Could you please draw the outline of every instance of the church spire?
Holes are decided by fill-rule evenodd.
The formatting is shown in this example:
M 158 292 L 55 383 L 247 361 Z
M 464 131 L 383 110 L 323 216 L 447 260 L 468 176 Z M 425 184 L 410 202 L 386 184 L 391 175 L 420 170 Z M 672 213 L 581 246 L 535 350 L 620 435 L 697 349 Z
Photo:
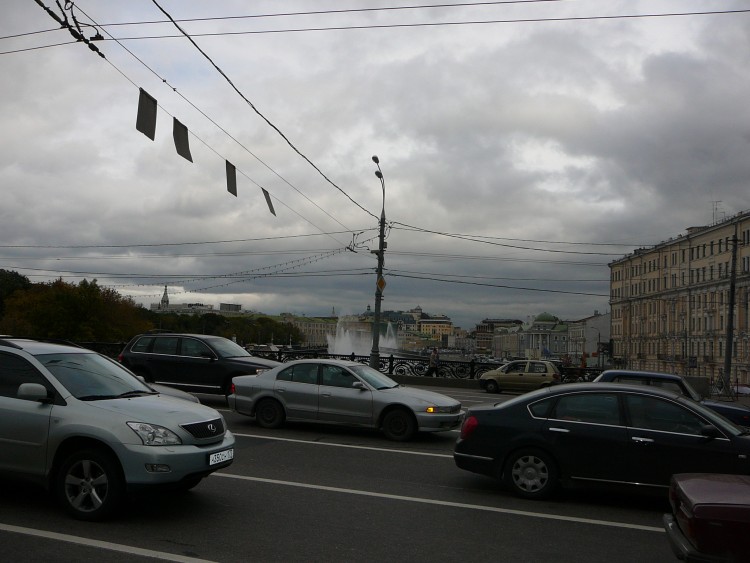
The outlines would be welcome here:
M 162 296 L 160 305 L 162 309 L 168 309 L 169 305 L 169 300 L 167 290 L 167 285 L 165 285 L 163 296 Z

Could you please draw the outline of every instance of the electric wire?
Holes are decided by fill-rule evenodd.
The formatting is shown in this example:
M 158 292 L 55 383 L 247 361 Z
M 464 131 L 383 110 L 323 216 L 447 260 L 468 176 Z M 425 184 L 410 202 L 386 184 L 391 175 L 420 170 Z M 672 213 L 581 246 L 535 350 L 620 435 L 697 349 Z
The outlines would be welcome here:
M 127 80 L 136 87 L 139 86 L 111 61 L 107 58 L 87 40 L 83 36 L 72 29 L 72 27 L 67 20 L 67 18 L 63 13 L 63 19 L 60 18 L 39 0 L 35 0 L 51 17 L 60 23 L 63 27 L 67 27 L 70 33 L 84 41 L 98 54 L 114 68 L 119 73 Z M 272 194 L 269 194 L 279 203 L 323 233 L 323 229 L 314 224 L 313 222 L 302 215 L 276 196 Z M 193 136 L 207 148 L 222 159 L 227 160 L 221 154 L 194 132 L 190 131 Z M 128 52 L 165 83 L 167 81 L 160 76 L 144 62 L 123 45 L 120 45 Z M 239 173 L 247 178 L 253 184 L 262 189 L 265 189 L 247 174 L 239 168 L 235 168 Z M 211 121 L 226 134 L 251 154 L 253 153 L 250 151 L 236 139 L 230 135 L 227 131 L 220 127 L 212 119 Z M 210 120 L 208 116 L 180 94 L 184 99 Z M 163 106 L 159 105 L 160 108 L 171 117 L 173 117 L 171 113 L 164 108 Z M 93 21 L 91 17 L 82 10 L 78 8 L 84 15 Z M 69 9 L 72 10 L 75 6 L 71 1 Z M 331 236 L 338 244 L 344 244 L 332 236 Z M 347 227 L 336 220 L 341 226 L 347 229 Z M 76 19 L 74 18 L 76 25 L 80 28 Z M 95 21 L 93 25 L 97 25 Z M 175 88 L 172 89 L 177 92 Z M 332 216 L 331 218 L 335 220 Z
M 347 230 L 349 228 L 342 223 L 311 199 L 269 165 L 252 151 L 243 143 L 212 118 L 174 87 L 169 82 L 118 40 L 113 38 L 118 44 L 136 60 L 166 85 L 171 88 L 173 92 L 181 98 L 231 139 L 239 146 L 286 184 L 302 196 L 330 218 Z M 80 7 L 76 6 L 78 10 L 93 22 L 93 24 L 99 27 L 95 20 L 84 11 Z M 250 180 L 255 185 L 263 189 L 260 185 L 240 170 L 240 173 Z M 274 195 L 273 197 L 283 205 L 297 214 L 299 214 Z M 192 131 L 189 132 L 206 146 L 208 146 L 206 142 L 201 139 Z M 218 154 L 210 145 L 209 147 L 214 153 Z M 129 81 L 135 85 L 135 83 L 126 76 Z M 112 36 L 105 30 L 108 35 Z M 341 241 L 336 241 L 341 244 Z
M 413 28 L 431 28 L 453 26 L 486 25 L 533 23 L 596 21 L 674 17 L 680 17 L 739 14 L 750 13 L 750 9 L 737 9 L 735 10 L 719 10 L 696 12 L 683 12 L 636 14 L 628 14 L 593 16 L 577 16 L 505 19 L 407 23 L 385 24 L 351 25 L 316 27 L 256 30 L 209 32 L 200 32 L 192 33 L 190 37 L 217 37 L 289 33 L 335 31 L 396 29 Z M 174 34 L 125 36 L 115 38 L 122 41 L 165 39 L 180 38 L 184 35 Z
M 377 220 L 379 218 L 360 204 L 334 182 L 289 140 L 283 132 L 262 113 L 256 107 L 239 89 L 217 64 L 213 60 L 213 59 L 202 50 L 190 35 L 177 24 L 168 12 L 161 7 L 156 0 L 152 0 L 153 4 L 168 17 L 185 38 L 187 38 L 191 43 L 209 62 L 220 74 L 237 94 L 250 106 L 253 111 L 267 123 L 288 145 L 329 183 L 358 207 Z
M 516 245 L 498 242 L 491 240 L 481 240 L 472 236 L 461 235 L 448 233 L 406 225 L 411 230 L 448 237 L 467 241 L 513 249 L 565 254 L 591 255 L 604 256 L 621 256 L 622 253 L 591 252 L 540 248 Z M 403 223 L 394 222 L 394 225 L 399 224 L 404 225 Z
M 24 48 L 7 51 L 0 51 L 0 55 L 6 55 L 37 50 L 60 46 L 73 44 L 74 43 L 78 43 L 78 41 L 67 41 L 58 43 L 39 46 L 34 47 Z
M 555 289 L 534 288 L 513 286 L 501 284 L 494 284 L 483 282 L 474 282 L 462 280 L 448 280 L 404 274 L 395 274 L 389 274 L 395 277 L 415 279 L 427 281 L 451 283 L 467 285 L 488 287 L 519 290 L 535 292 L 554 293 L 560 294 L 581 295 L 599 297 L 609 297 L 609 294 L 596 293 L 590 292 L 570 291 Z
M 319 15 L 335 15 L 353 13 L 399 11 L 447 8 L 479 7 L 500 5 L 568 2 L 572 0 L 504 0 L 500 1 L 474 2 L 399 6 L 319 10 L 298 12 L 288 12 L 231 16 L 192 18 L 175 18 L 174 21 L 181 23 L 189 23 L 213 21 L 222 21 L 244 19 L 254 19 Z M 117 22 L 101 24 L 107 26 L 129 26 L 171 23 L 169 20 L 153 20 L 151 21 Z
M 302 238 L 338 234 L 349 234 L 356 231 L 340 231 L 313 233 L 294 235 L 285 235 L 270 237 L 258 237 L 239 239 L 232 239 L 205 241 L 193 241 L 169 243 L 136 243 L 113 245 L 7 245 L 0 244 L 0 248 L 35 249 L 90 249 L 113 248 L 140 248 L 201 245 L 223 244 L 228 243 L 271 241 L 289 239 Z M 364 229 L 362 232 L 375 229 Z

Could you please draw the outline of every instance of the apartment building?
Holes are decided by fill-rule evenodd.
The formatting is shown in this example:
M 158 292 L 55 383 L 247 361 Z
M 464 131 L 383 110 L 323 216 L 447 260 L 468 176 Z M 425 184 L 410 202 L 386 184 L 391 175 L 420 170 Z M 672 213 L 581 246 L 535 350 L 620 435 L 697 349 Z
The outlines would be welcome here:
M 730 377 L 733 382 L 748 383 L 750 363 L 748 302 L 750 283 L 750 212 L 746 211 L 709 226 L 688 228 L 686 234 L 651 247 L 639 249 L 629 255 L 610 263 L 610 289 L 612 354 L 614 363 L 631 369 L 650 370 L 716 378 L 722 374 L 728 345 L 731 360 Z

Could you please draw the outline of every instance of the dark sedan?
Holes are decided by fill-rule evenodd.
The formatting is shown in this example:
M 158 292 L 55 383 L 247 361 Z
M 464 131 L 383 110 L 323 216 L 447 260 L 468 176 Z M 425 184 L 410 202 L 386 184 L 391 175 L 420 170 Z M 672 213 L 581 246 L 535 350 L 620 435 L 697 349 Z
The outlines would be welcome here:
M 690 398 L 725 417 L 734 423 L 740 425 L 750 427 L 750 407 L 736 402 L 732 403 L 724 401 L 715 401 L 708 399 L 702 399 L 698 393 L 690 384 L 686 378 L 680 375 L 657 372 L 612 369 L 604 372 L 596 378 L 594 382 L 605 382 L 622 383 L 636 385 L 649 385 L 674 391 Z
M 690 472 L 750 474 L 750 436 L 748 432 L 699 404 L 678 394 L 649 387 L 604 383 L 558 385 L 516 397 L 504 403 L 475 406 L 467 411 L 454 452 L 454 460 L 459 468 L 498 478 L 517 494 L 527 498 L 543 498 L 549 496 L 559 484 L 603 484 L 636 486 L 651 490 L 668 487 L 672 474 Z
M 750 477 L 724 474 L 677 474 L 672 479 L 669 497 L 672 513 L 664 515 L 663 522 L 671 546 L 678 559 L 690 562 L 737 563 L 750 560 L 750 537 L 747 533 L 750 523 Z

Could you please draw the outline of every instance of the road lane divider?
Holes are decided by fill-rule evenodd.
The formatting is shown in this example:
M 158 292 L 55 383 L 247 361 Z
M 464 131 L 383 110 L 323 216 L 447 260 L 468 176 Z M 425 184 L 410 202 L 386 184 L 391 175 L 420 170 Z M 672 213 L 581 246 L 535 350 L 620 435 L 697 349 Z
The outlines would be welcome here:
M 513 515 L 572 523 L 580 523 L 608 527 L 661 533 L 665 533 L 664 528 L 651 526 L 578 517 L 566 515 L 560 515 L 481 505 L 391 494 L 297 482 L 233 474 L 221 472 L 215 472 L 210 477 L 217 477 L 308 489 L 384 499 L 473 510 L 487 512 Z
M 401 454 L 454 459 L 452 454 L 443 454 L 427 452 L 422 452 L 388 448 L 381 448 L 369 446 L 364 446 L 314 441 L 252 434 L 237 433 L 233 433 L 235 437 L 240 437 L 280 441 L 285 442 L 298 443 L 317 446 L 325 446 L 366 450 L 381 452 L 397 453 Z
M 150 550 L 128 545 L 114 543 L 71 535 L 24 527 L 9 525 L 0 523 L 0 531 L 20 534 L 58 541 L 66 542 L 88 547 L 92 547 L 102 549 L 167 561 L 171 561 L 183 563 L 213 563 L 212 561 L 203 559 L 179 555 L 161 551 Z

